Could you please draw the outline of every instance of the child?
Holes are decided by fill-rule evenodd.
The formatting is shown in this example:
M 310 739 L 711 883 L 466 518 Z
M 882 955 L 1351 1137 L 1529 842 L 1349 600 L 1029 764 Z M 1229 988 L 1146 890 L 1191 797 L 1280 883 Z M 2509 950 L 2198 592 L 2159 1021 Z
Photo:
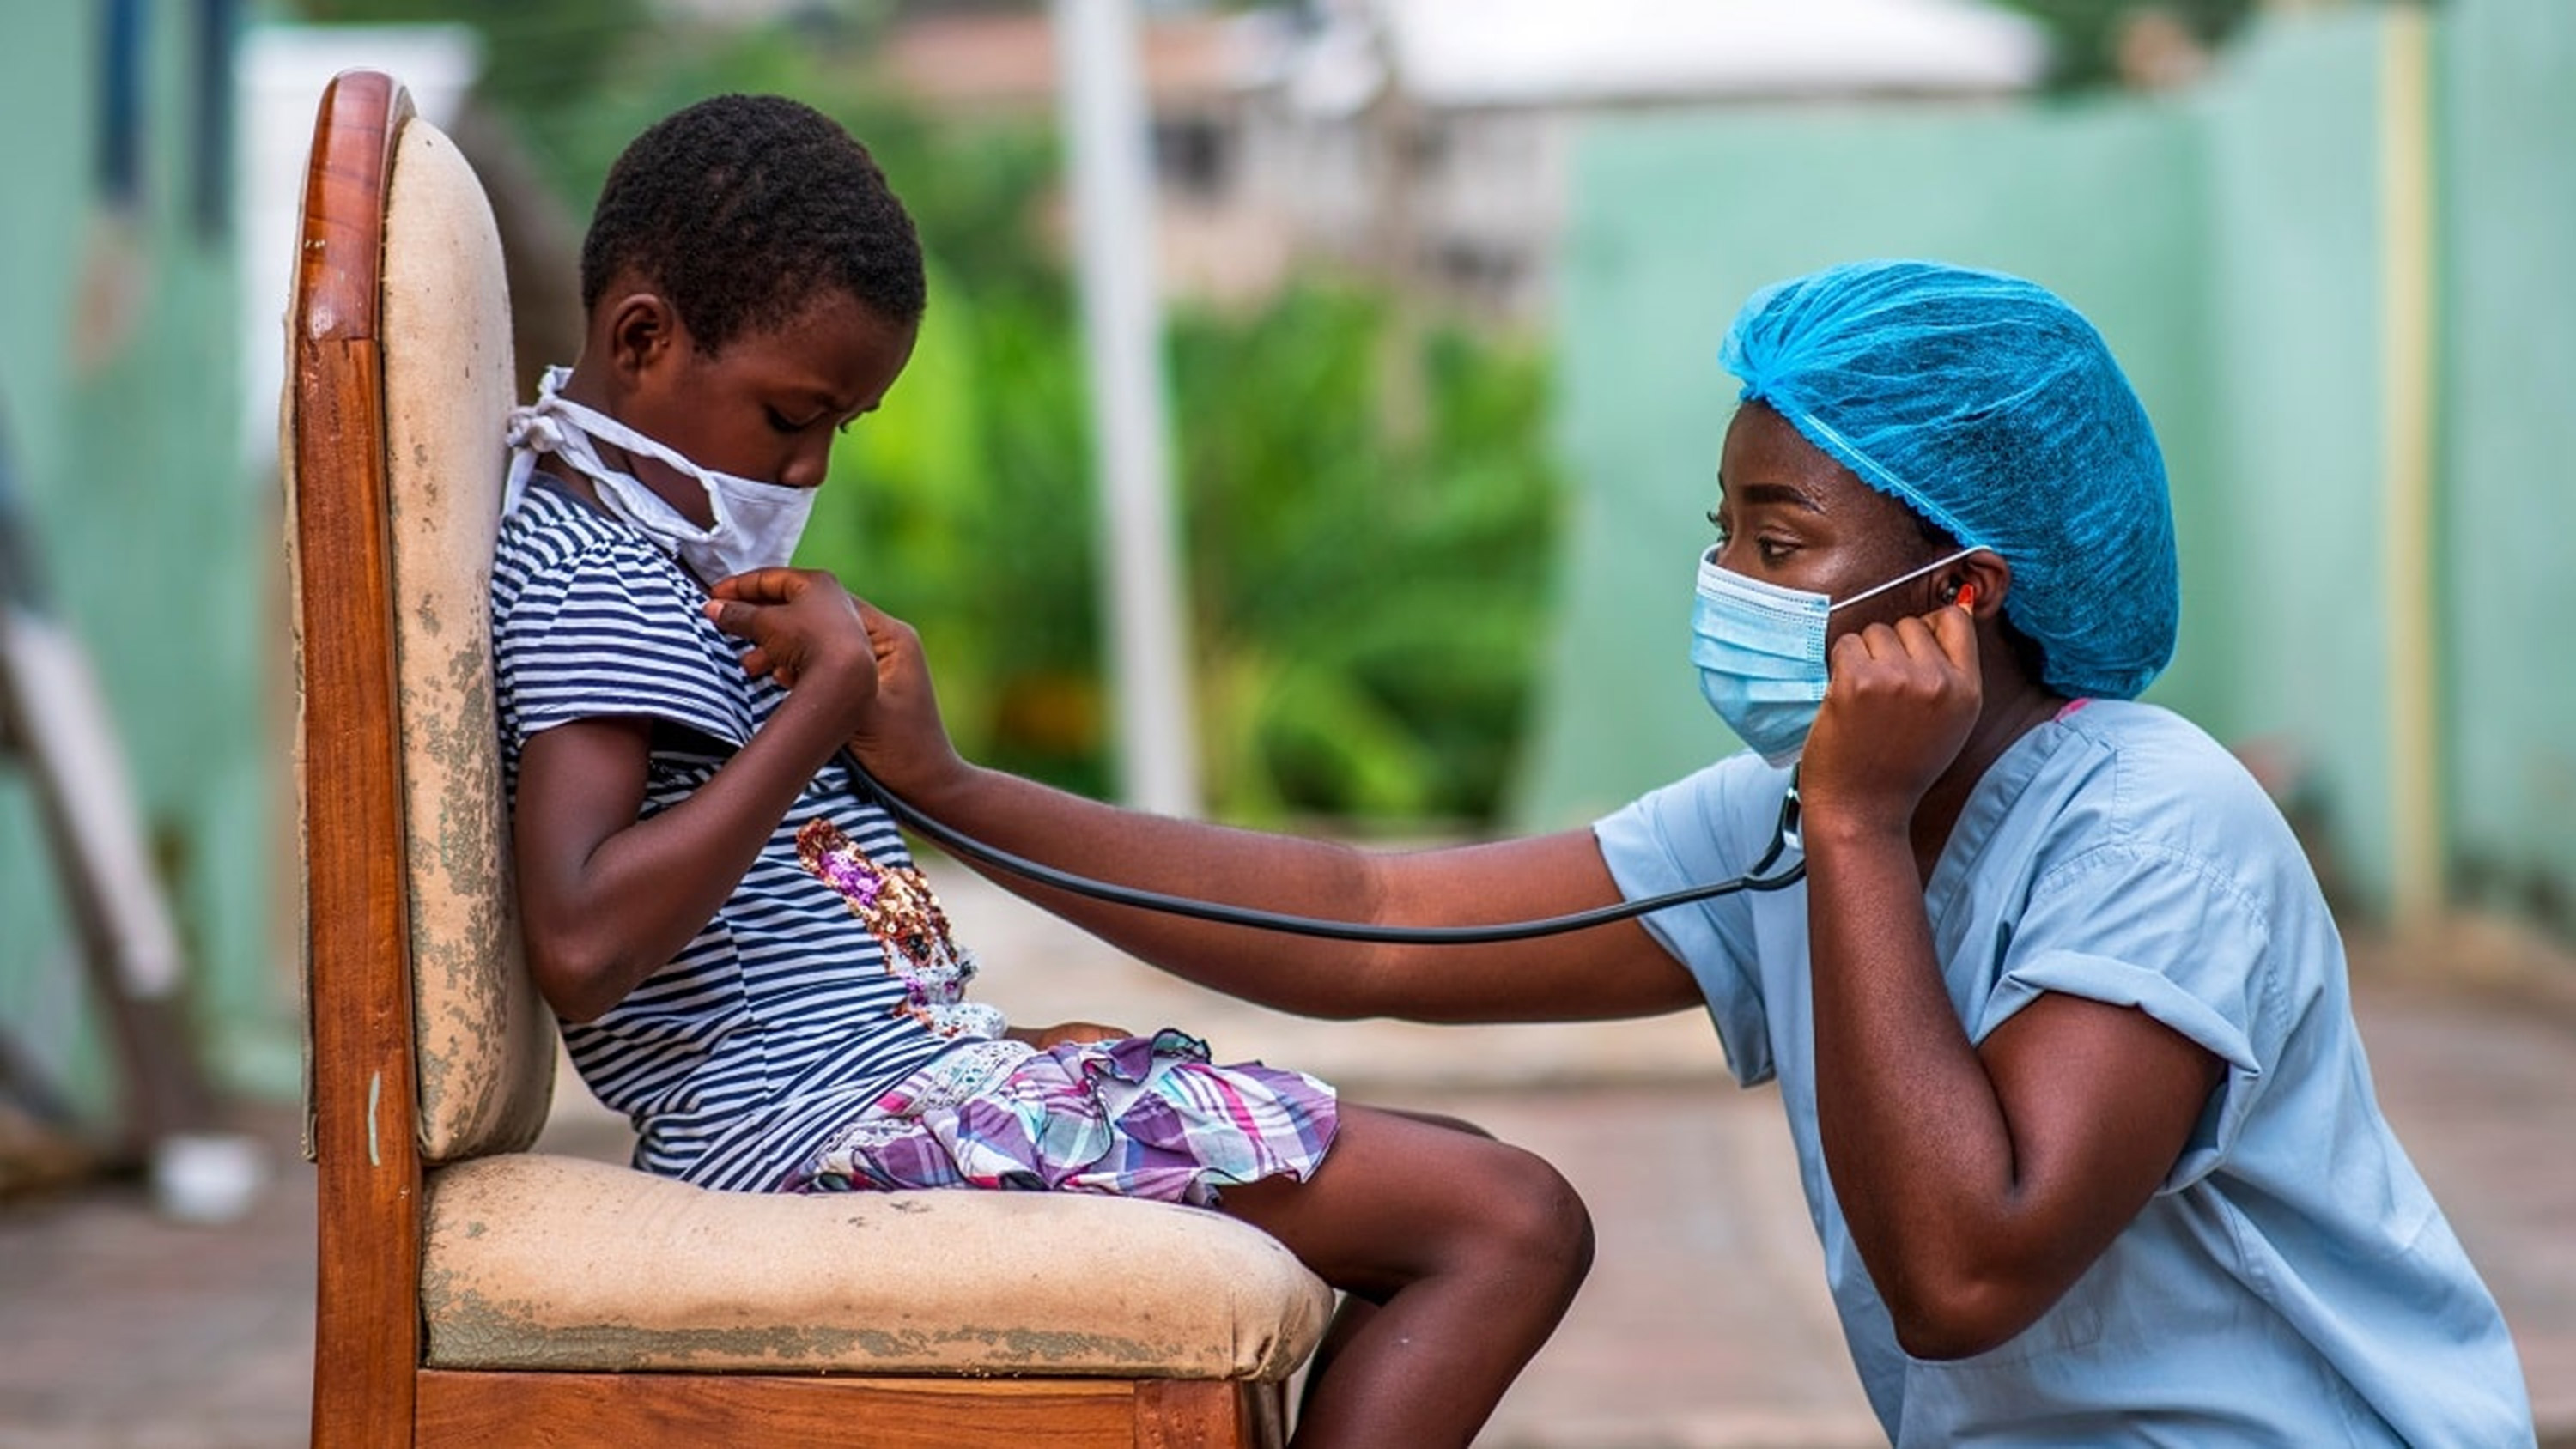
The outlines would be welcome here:
M 715 1188 L 761 1190 L 974 1186 L 1120 1193 L 1211 1206 L 1268 1230 L 1351 1299 L 1314 1363 L 1298 1443 L 1465 1444 L 1564 1311 L 1589 1264 L 1589 1223 L 1572 1189 L 1535 1157 L 1455 1126 L 1344 1104 L 1312 1077 L 1257 1065 L 1219 1066 L 1179 1031 L 1136 1036 L 1085 1023 L 1021 1030 L 963 991 L 974 969 L 886 816 L 858 796 L 839 757 L 876 689 L 874 650 L 854 601 L 829 576 L 784 569 L 838 432 L 878 407 L 907 361 L 924 303 L 922 261 L 909 219 L 863 148 L 822 115 L 785 99 L 730 96 L 691 106 L 644 132 L 611 169 L 581 255 L 585 350 L 512 419 L 513 464 L 493 583 L 498 697 L 529 965 L 590 1088 L 637 1125 L 639 1166 Z M 708 586 L 747 571 L 774 605 L 749 656 L 707 617 Z
M 2379 1111 L 2348 1001 L 2341 944 L 2316 882 L 2279 813 L 2221 747 L 2179 717 L 2134 700 L 2174 649 L 2179 580 L 2161 456 L 2144 412 L 2098 334 L 2061 300 L 2025 280 L 1931 262 L 1837 267 L 1769 289 L 1745 305 L 1723 355 L 1745 386 L 1719 460 L 1718 541 L 1700 557 L 1691 655 L 1707 700 L 1748 749 L 1642 798 L 1583 831 L 1401 856 L 1135 816 L 963 763 L 948 745 L 911 631 L 871 614 L 880 653 L 875 702 L 853 748 L 875 776 L 933 817 L 1020 855 L 1108 871 L 1127 884 L 1297 913 L 1438 926 L 1561 914 L 1804 865 L 1802 884 L 1721 896 L 1623 925 L 1484 949 L 1332 947 L 1134 912 L 1005 882 L 1175 973 L 1295 1011 L 1444 1021 L 1594 1019 L 1704 1005 L 1742 1082 L 1778 1081 L 1846 1340 L 1884 1428 L 1898 1444 L 2531 1444 L 2534 1428 L 2514 1349 L 2495 1304 Z M 759 574 L 720 589 L 725 627 L 762 641 L 785 593 Z

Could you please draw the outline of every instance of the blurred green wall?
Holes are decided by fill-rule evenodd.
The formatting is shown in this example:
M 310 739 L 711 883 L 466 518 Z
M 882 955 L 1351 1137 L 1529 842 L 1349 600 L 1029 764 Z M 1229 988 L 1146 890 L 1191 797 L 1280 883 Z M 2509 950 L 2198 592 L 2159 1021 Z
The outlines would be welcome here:
M 2384 16 L 2355 9 L 2323 21 L 2255 28 L 2190 112 L 2203 141 L 2206 230 L 2191 242 L 2199 285 L 2189 301 L 2209 319 L 2204 422 L 2215 444 L 2203 470 L 2172 469 L 2175 490 L 2209 521 L 2183 559 L 2186 606 L 2203 626 L 2190 638 L 2210 688 L 2193 700 L 2154 696 L 2195 717 L 2224 743 L 2270 760 L 2275 788 L 2295 788 L 2329 834 L 2336 865 L 2368 902 L 2386 904 L 2394 887 L 2388 708 L 2391 693 L 2383 563 L 2386 537 L 2382 289 L 2383 231 L 2379 212 Z
M 2449 837 L 2457 883 L 2473 897 L 2518 906 L 2565 929 L 2576 924 L 2576 662 L 2568 626 L 2576 613 L 2576 289 L 2576 8 L 2556 0 L 2462 0 L 2444 11 L 2438 33 L 2441 326 L 2440 537 L 2423 541 L 2442 560 L 2443 737 Z
M 213 1068 L 236 1082 L 293 1089 L 295 990 L 275 932 L 280 882 L 274 708 L 281 665 L 275 483 L 245 466 L 239 431 L 240 358 L 229 150 L 228 115 L 234 4 L 89 2 L 10 5 L 0 24 L 0 133 L 23 139 L 0 156 L 0 404 L 14 443 L 17 478 L 53 613 L 77 635 L 103 683 L 192 970 L 187 1007 L 205 1037 L 224 1043 Z M 93 1111 L 112 1106 L 111 1076 L 22 761 L 0 754 L 0 1024 Z M 100 164 L 111 16 L 121 9 L 137 35 L 132 186 L 119 198 Z
M 2202 86 L 2179 94 L 1974 108 L 1886 105 L 1620 117 L 1592 125 L 1579 146 L 1560 314 L 1562 440 L 1580 499 L 1562 560 L 1563 624 L 1519 812 L 1529 828 L 1574 824 L 1735 747 L 1699 700 L 1685 654 L 1692 573 L 1734 388 L 1715 355 L 1734 308 L 1759 284 L 1856 256 L 1923 255 L 2018 272 L 2050 285 L 2096 320 L 2131 374 L 2164 441 L 2181 539 L 2185 608 L 2177 659 L 2149 693 L 2258 759 L 2309 820 L 2356 905 L 2382 908 L 2443 881 L 2535 901 L 2576 876 L 2576 679 L 2553 627 L 2576 596 L 2565 566 L 2576 496 L 2557 472 L 2576 440 L 2576 178 L 2564 150 L 2576 127 L 2576 14 L 2555 0 L 2460 0 L 2429 14 L 2364 7 L 2273 18 L 2250 31 Z M 2433 429 L 2420 450 L 2397 425 L 2411 400 Z M 2407 321 L 2429 322 L 2433 346 L 2408 348 Z
M 2095 104 L 2036 113 L 2016 108 L 1804 110 L 1633 118 L 1601 124 L 1581 147 L 1559 321 L 1563 442 L 1577 481 L 1563 580 L 1563 628 L 1536 745 L 1527 812 L 1538 823 L 1577 821 L 1734 747 L 1700 699 L 1686 656 L 1695 556 L 1709 541 L 1718 451 L 1736 384 L 1717 363 L 1718 345 L 1741 299 L 1762 284 L 1837 261 L 1879 255 L 1930 255 L 2038 276 L 2084 309 L 2111 338 L 2158 423 L 2175 474 L 2204 470 L 2208 443 L 2203 326 L 2197 134 L 2187 117 L 2165 107 Z M 2187 687 L 2207 666 L 2199 657 L 2179 664 L 2167 688 Z

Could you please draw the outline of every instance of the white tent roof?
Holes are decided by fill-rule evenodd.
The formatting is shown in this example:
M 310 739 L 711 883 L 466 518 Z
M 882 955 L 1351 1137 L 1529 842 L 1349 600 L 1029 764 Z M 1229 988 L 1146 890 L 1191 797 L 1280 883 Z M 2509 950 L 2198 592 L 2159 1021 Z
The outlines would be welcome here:
M 2027 88 L 2038 81 L 2048 60 L 2045 37 L 2033 20 L 1975 0 L 1489 0 L 1374 0 L 1386 44 L 1410 95 L 1440 106 L 1517 106 L 1864 93 L 1992 93 Z

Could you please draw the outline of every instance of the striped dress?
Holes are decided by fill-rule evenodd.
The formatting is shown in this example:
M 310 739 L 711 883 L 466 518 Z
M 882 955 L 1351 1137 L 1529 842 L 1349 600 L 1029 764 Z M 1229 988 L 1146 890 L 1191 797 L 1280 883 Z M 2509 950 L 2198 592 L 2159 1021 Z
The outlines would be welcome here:
M 677 956 L 596 1021 L 563 1025 L 570 1056 L 594 1095 L 635 1124 L 637 1167 L 718 1189 L 771 1190 L 808 1164 L 832 1135 L 958 1037 L 998 1034 L 999 1013 L 923 1011 L 920 982 L 890 970 L 883 943 L 842 894 L 798 859 L 798 834 L 818 820 L 884 866 L 911 864 L 890 818 L 855 795 L 846 769 L 837 763 L 819 773 L 780 822 L 737 890 Z M 701 615 L 705 588 L 640 535 L 540 475 L 500 533 L 492 582 L 497 705 L 506 780 L 514 801 L 522 746 L 538 732 L 580 719 L 623 715 L 653 724 L 644 818 L 674 806 L 705 781 L 785 701 L 786 691 L 740 667 L 740 647 Z

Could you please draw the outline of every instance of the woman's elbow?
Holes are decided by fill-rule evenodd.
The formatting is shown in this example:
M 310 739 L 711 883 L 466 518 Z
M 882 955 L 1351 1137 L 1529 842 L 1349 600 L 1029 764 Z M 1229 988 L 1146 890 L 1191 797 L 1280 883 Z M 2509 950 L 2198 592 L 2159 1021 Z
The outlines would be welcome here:
M 2054 1301 L 2053 1296 L 2042 1297 L 2011 1285 L 1962 1281 L 1943 1285 L 1919 1285 L 1908 1291 L 1886 1296 L 1897 1345 L 1912 1358 L 1934 1361 L 1965 1359 L 1999 1348 L 2038 1320 Z
M 1896 1335 L 1898 1346 L 1912 1358 L 1929 1361 L 1945 1361 L 1969 1358 L 1993 1349 L 2008 1341 L 2016 1330 L 1995 1331 L 1982 1325 L 1915 1318 L 1897 1320 Z

